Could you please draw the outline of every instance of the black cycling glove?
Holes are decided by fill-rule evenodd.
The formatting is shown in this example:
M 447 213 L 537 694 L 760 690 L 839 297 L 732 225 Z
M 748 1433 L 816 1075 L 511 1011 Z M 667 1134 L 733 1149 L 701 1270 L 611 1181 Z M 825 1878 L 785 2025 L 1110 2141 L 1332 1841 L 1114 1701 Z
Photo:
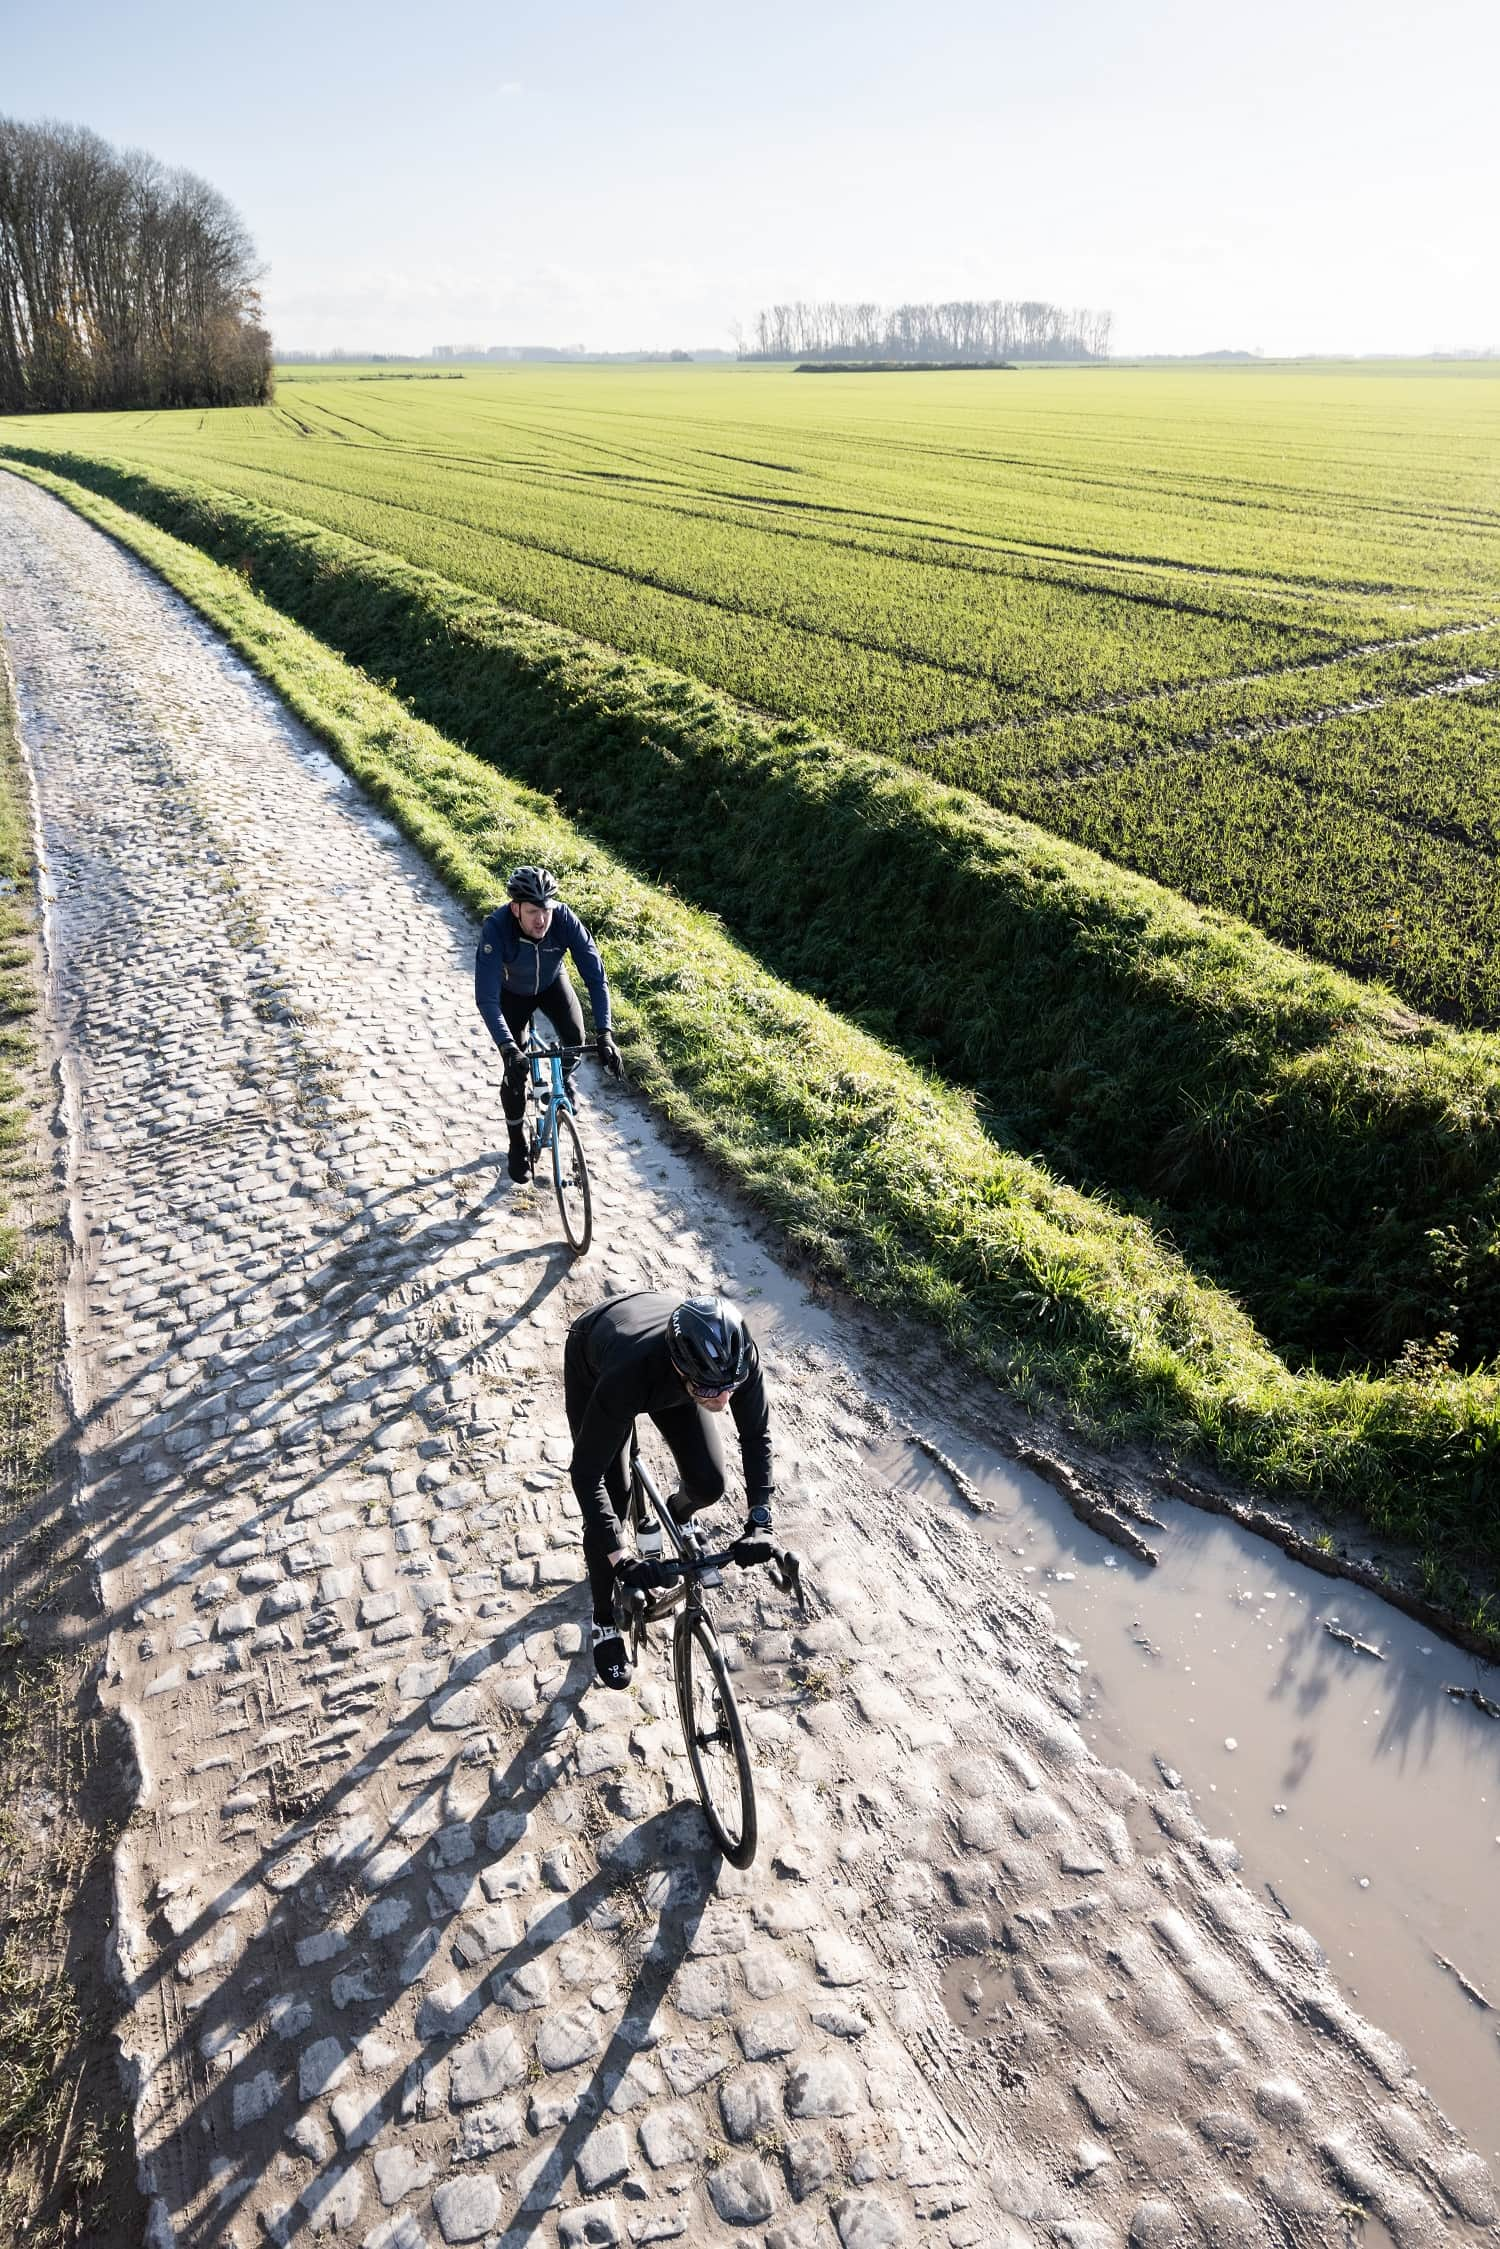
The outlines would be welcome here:
M 617 1581 L 629 1589 L 646 1592 L 664 1589 L 677 1583 L 681 1573 L 677 1562 L 655 1561 L 636 1556 L 617 1564 L 616 1573 Z
M 606 1030 L 598 1033 L 595 1044 L 599 1062 L 616 1079 L 623 1077 L 623 1060 L 610 1032 Z
M 772 1493 L 767 1492 L 751 1502 L 748 1507 L 744 1527 L 730 1550 L 737 1564 L 746 1568 L 764 1565 L 772 1560 L 776 1551 L 772 1542 L 773 1526 Z

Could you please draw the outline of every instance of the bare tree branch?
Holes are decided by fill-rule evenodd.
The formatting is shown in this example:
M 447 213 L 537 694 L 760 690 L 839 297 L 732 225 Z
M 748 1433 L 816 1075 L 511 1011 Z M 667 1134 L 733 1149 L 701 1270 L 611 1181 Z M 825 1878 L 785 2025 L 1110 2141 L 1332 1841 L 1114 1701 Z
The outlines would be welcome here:
M 210 184 L 188 172 L 168 170 L 143 151 L 118 152 L 84 127 L 0 119 L 0 411 L 143 406 L 203 406 L 262 402 L 272 394 L 271 346 L 262 321 L 253 244 L 236 211 Z

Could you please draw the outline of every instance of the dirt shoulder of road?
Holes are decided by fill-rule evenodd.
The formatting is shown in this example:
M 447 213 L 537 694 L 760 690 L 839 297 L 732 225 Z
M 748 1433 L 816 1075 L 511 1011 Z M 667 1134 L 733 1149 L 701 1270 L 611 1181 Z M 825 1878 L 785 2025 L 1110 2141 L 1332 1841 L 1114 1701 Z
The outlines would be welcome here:
M 140 2239 L 143 2221 L 113 2029 L 115 2011 L 102 1938 L 112 1916 L 112 1849 L 130 1808 L 122 1746 L 98 1714 L 91 1623 L 98 1607 L 88 1543 L 71 1512 L 61 1281 L 64 1258 L 64 1199 L 54 1166 L 56 1097 L 39 1013 L 44 979 L 29 780 L 18 734 L 13 687 L 0 646 L 0 1921 L 0 2244 L 42 2249 L 85 2240 L 102 2245 Z
M 746 1199 L 732 1173 L 718 1171 L 720 1191 L 738 1226 L 763 1242 L 810 1295 L 856 1333 L 893 1388 L 925 1401 L 941 1400 L 948 1423 L 977 1443 L 998 1450 L 1041 1477 L 1062 1497 L 1076 1518 L 1122 1550 L 1155 1565 L 1171 1533 L 1159 1512 L 1160 1494 L 1235 1523 L 1321 1575 L 1358 1585 L 1464 1650 L 1493 1664 L 1500 1639 L 1500 1577 L 1472 1563 L 1461 1572 L 1412 1546 L 1379 1537 L 1359 1516 L 1333 1508 L 1269 1502 L 1215 1475 L 1201 1461 L 1192 1467 L 1135 1444 L 1107 1450 L 1057 1418 L 1032 1410 L 956 1364 L 930 1329 L 881 1315 L 839 1289 Z M 936 1464 L 967 1506 L 982 1514 L 985 1500 L 916 1414 L 906 1433 Z M 658 1121 L 658 1130 L 701 1165 L 709 1160 L 687 1135 L 675 1135 Z

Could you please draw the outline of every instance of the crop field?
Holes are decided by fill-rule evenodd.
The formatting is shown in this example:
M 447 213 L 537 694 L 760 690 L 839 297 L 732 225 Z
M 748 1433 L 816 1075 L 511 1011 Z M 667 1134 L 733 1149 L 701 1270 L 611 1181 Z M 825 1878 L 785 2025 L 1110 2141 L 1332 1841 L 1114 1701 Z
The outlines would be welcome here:
M 0 444 L 111 458 L 247 496 L 628 653 L 664 661 L 775 717 L 794 717 L 964 787 L 1333 962 L 1385 978 L 1413 1002 L 1464 1024 L 1500 1025 L 1496 811 L 1500 790 L 1500 373 L 1479 368 L 1096 370 L 809 380 L 767 369 L 467 370 L 459 381 L 368 380 L 358 368 L 288 371 L 272 408 L 0 421 Z

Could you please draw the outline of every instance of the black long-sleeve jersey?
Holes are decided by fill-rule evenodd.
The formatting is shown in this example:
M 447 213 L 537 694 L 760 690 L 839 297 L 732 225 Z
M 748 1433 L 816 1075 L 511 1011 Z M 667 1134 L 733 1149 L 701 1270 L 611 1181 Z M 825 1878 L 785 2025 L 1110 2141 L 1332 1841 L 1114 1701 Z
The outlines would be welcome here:
M 592 1387 L 582 1422 L 575 1432 L 570 1476 L 586 1528 L 615 1539 L 617 1527 L 605 1487 L 605 1473 L 627 1443 L 637 1415 L 677 1411 L 692 1401 L 671 1361 L 666 1340 L 668 1320 L 679 1300 L 675 1294 L 641 1291 L 610 1299 L 572 1324 L 569 1350 L 578 1354 Z M 739 1439 L 748 1504 L 768 1501 L 773 1487 L 769 1418 L 759 1354 L 752 1340 L 752 1371 L 733 1395 L 729 1408 Z

